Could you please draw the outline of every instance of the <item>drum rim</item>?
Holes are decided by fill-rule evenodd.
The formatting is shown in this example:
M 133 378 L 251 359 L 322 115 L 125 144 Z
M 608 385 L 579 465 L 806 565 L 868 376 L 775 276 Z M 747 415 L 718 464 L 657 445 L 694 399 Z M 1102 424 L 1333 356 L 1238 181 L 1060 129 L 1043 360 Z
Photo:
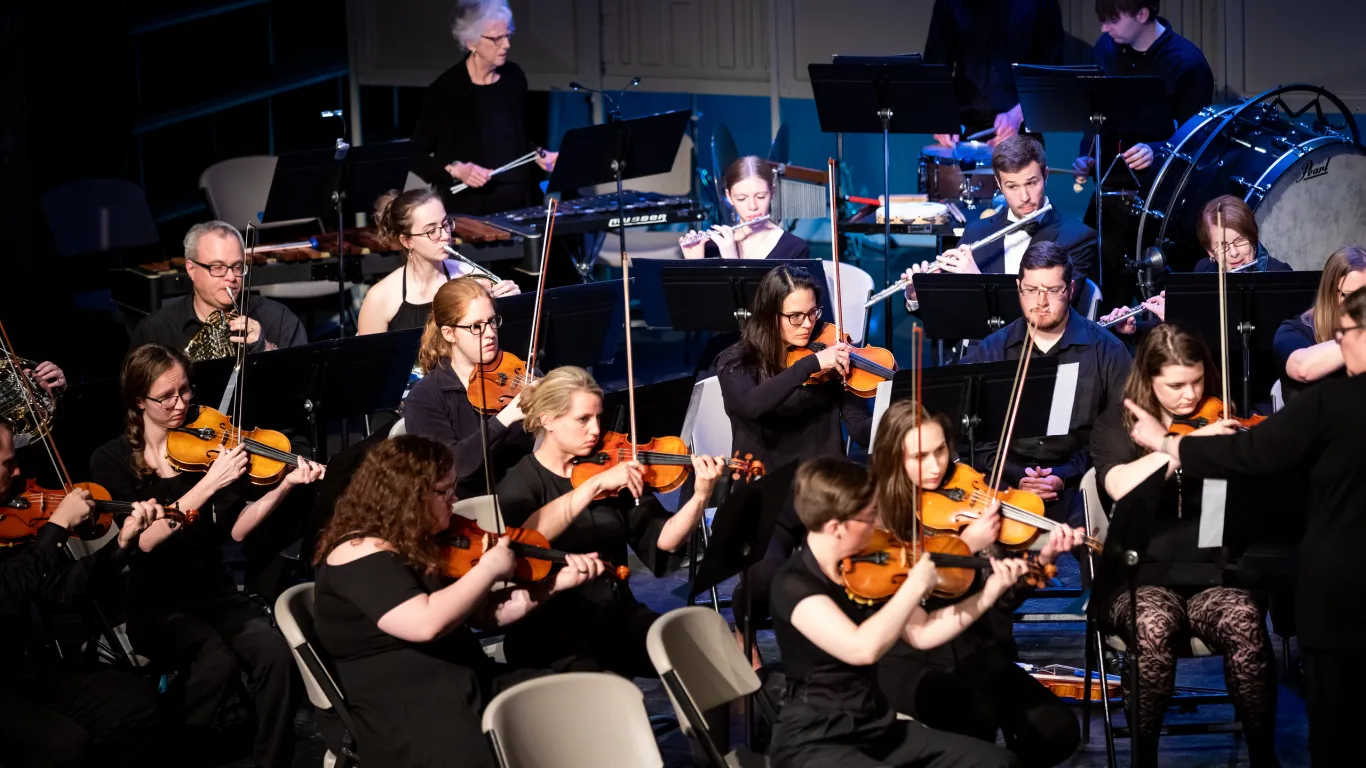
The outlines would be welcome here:
M 1204 109 L 1194 117 L 1205 116 L 1203 120 L 1191 128 L 1169 152 L 1143 201 L 1143 206 L 1139 219 L 1135 253 L 1141 251 L 1144 240 L 1144 229 L 1151 213 L 1156 191 L 1160 188 L 1168 173 L 1174 160 L 1183 157 L 1188 164 L 1187 172 L 1177 183 L 1177 187 L 1168 198 L 1168 202 L 1177 200 L 1183 191 L 1188 180 L 1189 170 L 1198 165 L 1199 152 L 1192 154 L 1183 154 L 1182 150 L 1202 129 L 1213 121 L 1223 119 L 1210 136 L 1216 136 L 1221 133 L 1227 119 L 1227 114 L 1236 108 L 1238 104 L 1230 104 L 1220 107 L 1211 107 Z M 1161 222 L 1154 243 L 1162 242 L 1165 235 L 1165 222 L 1171 218 L 1168 211 L 1162 211 Z

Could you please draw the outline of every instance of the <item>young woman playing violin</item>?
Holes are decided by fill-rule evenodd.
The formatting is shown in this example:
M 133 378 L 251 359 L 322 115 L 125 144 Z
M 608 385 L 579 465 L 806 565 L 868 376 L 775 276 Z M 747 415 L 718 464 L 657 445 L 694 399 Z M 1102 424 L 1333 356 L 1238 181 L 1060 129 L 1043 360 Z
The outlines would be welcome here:
M 896 719 L 897 708 L 879 691 L 876 664 L 898 641 L 923 649 L 946 644 L 985 613 L 1027 569 L 1024 561 L 1017 558 L 991 561 L 992 575 L 972 598 L 930 612 L 920 606 L 939 580 L 929 555 L 922 555 L 890 598 L 877 608 L 850 599 L 844 586 L 842 564 L 868 547 L 879 519 L 874 509 L 875 489 L 866 470 L 841 457 L 821 457 L 805 462 L 797 471 L 794 486 L 796 512 L 806 531 L 806 545 L 780 568 L 773 579 L 773 627 L 788 678 L 788 696 L 773 732 L 770 753 L 774 765 L 783 768 L 811 766 L 1017 766 L 1020 762 L 1008 752 L 983 741 L 936 731 L 922 723 Z
M 1366 284 L 1366 249 L 1348 245 L 1332 254 L 1324 265 L 1314 303 L 1308 310 L 1284 321 L 1277 329 L 1274 339 L 1274 354 L 1284 374 L 1281 378 L 1283 400 L 1288 402 L 1313 383 L 1329 378 L 1340 378 L 1346 375 L 1342 350 L 1333 335 L 1344 298 Z
M 141 653 L 183 673 L 176 683 L 185 700 L 177 708 L 192 733 L 208 725 L 216 709 L 233 685 L 241 663 L 250 673 L 258 720 L 255 760 L 261 766 L 289 766 L 294 748 L 294 700 L 301 687 L 290 650 L 265 611 L 238 591 L 218 548 L 229 538 L 242 542 L 263 523 L 296 486 L 309 484 L 323 476 L 323 467 L 303 458 L 275 487 L 248 503 L 251 487 L 241 480 L 250 459 L 242 446 L 222 452 L 205 472 L 181 472 L 167 457 L 168 434 L 188 422 L 193 391 L 189 381 L 189 364 L 179 351 L 153 343 L 135 349 L 124 362 L 120 383 L 126 409 L 124 434 L 97 449 L 90 460 L 91 477 L 119 501 L 154 499 L 174 503 L 182 510 L 198 509 L 199 523 L 182 526 L 165 519 L 155 523 L 139 537 L 140 555 L 134 559 L 129 587 L 129 631 Z
M 1167 480 L 1150 541 L 1138 574 L 1138 637 L 1141 683 L 1138 707 L 1144 754 L 1156 765 L 1158 734 L 1174 685 L 1176 661 L 1173 644 L 1180 633 L 1192 632 L 1223 652 L 1228 689 L 1246 733 L 1251 764 L 1275 766 L 1274 739 L 1276 694 L 1274 658 L 1261 607 L 1250 591 L 1224 586 L 1227 574 L 1217 550 L 1198 547 L 1203 482 L 1180 471 L 1175 461 L 1165 453 L 1148 451 L 1129 438 L 1134 416 L 1118 406 L 1107 411 L 1095 425 L 1090 448 L 1103 498 L 1121 499 L 1153 473 L 1165 468 Z M 1208 348 L 1197 335 L 1165 323 L 1154 328 L 1139 346 L 1125 388 L 1125 398 L 1171 430 L 1197 409 L 1218 373 Z M 1130 627 L 1128 592 L 1120 592 L 1107 612 L 1114 630 L 1127 635 Z M 1218 421 L 1186 433 L 1194 435 L 1230 434 L 1234 422 Z
M 425 374 L 405 400 L 404 415 L 407 432 L 436 440 L 452 448 L 459 471 L 458 492 L 462 498 L 486 493 L 483 469 L 483 438 L 480 422 L 486 418 L 471 403 L 481 396 L 479 382 L 470 383 L 477 368 L 495 370 L 506 356 L 500 347 L 498 330 L 502 321 L 486 288 L 471 278 L 459 278 L 448 282 L 437 291 L 422 339 L 419 363 Z M 532 451 L 534 440 L 524 429 L 520 394 L 501 401 L 495 388 L 490 383 L 488 393 L 489 402 L 502 407 L 485 425 L 494 483 L 500 481 L 508 469 Z
M 744 156 L 732 162 L 723 175 L 722 182 L 728 204 L 734 210 L 739 222 L 733 226 L 718 224 L 707 230 L 694 231 L 680 238 L 679 242 L 685 260 L 708 257 L 758 259 L 810 259 L 809 247 L 806 241 L 787 232 L 769 217 L 772 200 L 774 169 L 771 163 L 756 156 Z
M 497 766 L 480 728 L 480 713 L 494 693 L 501 670 L 483 651 L 470 627 L 503 627 L 521 618 L 554 594 L 577 587 L 603 574 L 603 564 L 592 554 L 566 556 L 566 564 L 552 577 L 529 585 L 495 590 L 494 585 L 512 578 L 517 560 L 505 537 L 483 554 L 472 568 L 454 581 L 444 573 L 442 547 L 438 535 L 449 527 L 457 480 L 452 453 L 442 443 L 406 434 L 386 441 L 367 454 L 340 498 L 335 512 L 319 539 L 315 588 L 315 630 L 356 719 L 356 738 L 368 762 L 389 766 Z
M 872 418 L 865 400 L 845 391 L 842 377 L 850 371 L 851 346 L 840 342 L 788 364 L 790 351 L 805 349 L 822 331 L 820 293 L 824 280 L 818 283 L 806 269 L 784 265 L 769 272 L 759 284 L 739 342 L 720 354 L 716 364 L 726 412 L 730 416 L 733 438 L 732 448 L 761 461 L 772 472 L 790 462 L 826 455 L 844 455 L 842 422 L 856 443 L 867 446 L 870 438 Z M 747 570 L 733 600 L 743 606 L 744 590 L 753 590 L 748 598 L 755 618 L 762 618 L 769 603 L 768 587 L 774 574 L 804 537 L 804 529 L 791 508 L 784 508 L 763 561 Z M 830 376 L 813 383 L 813 377 L 823 372 Z
M 671 516 L 645 487 L 642 465 L 626 460 L 576 486 L 571 480 L 576 461 L 595 452 L 602 436 L 598 422 L 602 407 L 602 391 L 590 375 L 581 368 L 563 367 L 551 371 L 522 396 L 526 427 L 540 439 L 540 447 L 511 469 L 497 488 L 503 517 L 508 525 L 536 529 L 559 550 L 580 553 L 592 552 L 617 565 L 625 564 L 628 546 L 658 574 L 674 565 L 702 515 L 705 502 L 724 469 L 724 462 L 714 457 L 692 456 L 691 463 L 695 476 L 694 495 Z M 657 614 L 636 600 L 627 583 L 599 581 L 551 601 L 544 609 L 508 630 L 504 647 L 510 663 L 554 670 L 607 670 L 629 676 L 655 677 L 643 640 Z
M 981 619 L 944 644 L 928 650 L 897 642 L 878 664 L 878 681 L 897 712 L 909 715 L 933 728 L 973 737 L 994 745 L 998 730 L 1004 734 L 1006 746 L 1026 766 L 1053 766 L 1073 755 L 1081 739 L 1077 719 L 1060 700 L 1013 663 L 1018 659 L 1012 635 L 1012 614 L 1029 595 L 1030 589 L 1022 584 L 1005 591 Z M 876 486 L 877 510 L 882 523 L 895 535 L 909 542 L 921 528 L 913 518 L 914 496 L 942 488 L 960 465 L 952 461 L 951 429 L 946 429 L 947 420 L 930 414 L 908 399 L 893 403 L 880 420 L 870 467 Z M 998 502 L 984 505 L 975 520 L 962 529 L 961 538 L 972 552 L 993 552 L 1001 526 Z M 1045 566 L 1080 543 L 1084 531 L 1060 525 L 1052 530 L 1038 559 Z M 931 598 L 925 604 L 927 611 L 977 600 L 983 587 L 980 578 L 965 596 L 950 600 Z

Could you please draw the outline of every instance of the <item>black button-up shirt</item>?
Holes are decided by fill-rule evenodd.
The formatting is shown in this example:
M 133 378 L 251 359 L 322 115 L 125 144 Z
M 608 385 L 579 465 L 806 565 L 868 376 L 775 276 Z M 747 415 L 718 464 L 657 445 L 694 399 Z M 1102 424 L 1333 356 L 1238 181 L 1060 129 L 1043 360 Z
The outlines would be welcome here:
M 196 315 L 192 294 L 169 300 L 155 313 L 144 319 L 133 332 L 130 349 L 154 342 L 182 351 L 204 324 Z M 253 295 L 249 300 L 247 315 L 261 324 L 262 332 L 260 340 L 250 348 L 250 352 L 264 351 L 266 340 L 281 348 L 300 346 L 308 343 L 306 331 L 296 316 L 282 303 Z
M 1031 354 L 1048 357 L 1058 356 L 1060 364 L 1077 363 L 1079 367 L 1070 430 L 1067 435 L 1014 439 L 1004 465 L 1003 480 L 1017 487 L 1026 467 L 1048 467 L 1069 486 L 1075 485 L 1090 466 L 1089 448 L 1092 428 L 1099 416 L 1111 405 L 1122 401 L 1123 391 L 1132 360 L 1124 344 L 1111 334 L 1075 311 L 1069 310 L 1067 326 L 1059 341 L 1047 353 L 1035 348 Z M 1023 351 L 1026 334 L 1025 319 L 1021 318 L 990 335 L 963 357 L 962 363 L 994 362 L 1019 359 Z M 994 453 L 994 446 L 987 452 Z

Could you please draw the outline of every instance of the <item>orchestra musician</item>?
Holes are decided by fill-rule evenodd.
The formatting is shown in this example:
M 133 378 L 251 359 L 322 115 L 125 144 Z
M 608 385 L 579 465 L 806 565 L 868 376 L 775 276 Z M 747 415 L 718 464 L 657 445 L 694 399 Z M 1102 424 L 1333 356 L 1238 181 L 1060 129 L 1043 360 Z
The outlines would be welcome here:
M 963 134 L 971 135 L 992 127 L 994 134 L 989 143 L 994 146 L 1022 130 L 1023 117 L 1014 78 L 1013 64 L 1059 65 L 1063 63 L 1065 37 L 1058 0 L 1035 0 L 981 3 L 964 0 L 936 0 L 924 49 L 925 63 L 946 65 L 952 70 Z M 951 147 L 959 142 L 959 134 L 937 134 L 934 138 L 942 146 Z
M 1059 436 L 1015 439 L 1008 448 L 1001 479 L 1011 487 L 1034 492 L 1044 498 L 1047 517 L 1074 525 L 1081 522 L 1078 484 L 1090 465 L 1088 449 L 1092 426 L 1103 411 L 1118 401 L 1132 360 L 1122 342 L 1068 306 L 1073 284 L 1073 268 L 1065 250 L 1057 243 L 1039 242 L 1028 247 L 1021 261 L 1017 284 L 1023 316 L 988 336 L 961 359 L 963 363 L 989 362 L 1020 359 L 1026 342 L 1027 326 L 1033 328 L 1034 344 L 1032 355 L 1058 357 L 1060 364 L 1079 363 L 1079 368 L 1069 434 Z
M 484 438 L 486 434 L 494 484 L 501 481 L 506 471 L 532 451 L 535 439 L 524 428 L 520 392 L 480 429 L 485 417 L 472 406 L 467 390 L 477 366 L 492 366 L 500 355 L 498 330 L 502 321 L 484 284 L 469 278 L 458 278 L 445 283 L 436 293 L 423 335 L 419 363 L 425 375 L 414 387 L 404 402 L 405 431 L 446 444 L 454 452 L 458 478 L 457 492 L 462 498 L 481 495 L 487 491 L 484 479 Z
M 1099 418 L 1091 437 L 1091 452 L 1105 509 L 1158 470 L 1165 470 L 1166 480 L 1149 542 L 1137 572 L 1138 630 L 1140 689 L 1138 709 L 1144 756 L 1152 766 L 1157 764 L 1159 731 L 1175 684 L 1177 636 L 1192 632 L 1222 652 L 1227 687 L 1245 734 L 1252 766 L 1277 765 L 1274 747 L 1276 697 L 1275 660 L 1261 605 L 1251 592 L 1235 587 L 1221 549 L 1199 547 L 1204 475 L 1188 465 L 1184 470 L 1168 455 L 1133 442 L 1128 434 L 1136 418 L 1116 402 Z M 1208 347 L 1197 335 L 1169 323 L 1156 326 L 1140 343 L 1124 389 L 1124 398 L 1162 425 L 1164 434 L 1174 421 L 1194 414 L 1206 394 L 1216 393 L 1220 374 Z M 1106 612 L 1110 628 L 1132 642 L 1129 592 L 1121 589 Z M 1230 422 L 1216 422 L 1193 431 L 1192 436 L 1230 434 Z
M 751 315 L 745 320 L 740 341 L 721 353 L 716 363 L 724 405 L 731 422 L 733 449 L 762 461 L 769 470 L 817 456 L 844 456 L 842 424 L 858 445 L 869 445 L 872 417 L 865 401 L 845 390 L 839 376 L 808 385 L 810 377 L 823 371 L 848 372 L 851 346 L 838 342 L 788 366 L 788 351 L 805 347 L 821 332 L 821 287 L 806 269 L 784 265 L 771 270 L 760 283 L 753 300 Z M 774 574 L 804 537 L 805 529 L 789 504 L 781 513 L 762 561 L 745 571 L 733 597 L 734 605 L 752 605 L 752 618 L 761 619 L 769 602 L 769 588 Z
M 185 268 L 192 285 L 191 294 L 166 300 L 158 311 L 143 319 L 131 335 L 130 351 L 149 343 L 157 343 L 183 352 L 215 311 L 233 315 L 241 307 L 245 307 L 243 314 L 229 319 L 230 342 L 248 344 L 248 352 L 259 352 L 308 344 L 305 327 L 286 306 L 273 300 L 254 295 L 243 298 L 243 278 L 249 268 L 246 262 L 242 235 L 233 225 L 222 221 L 208 221 L 191 226 L 183 240 Z
M 1096 0 L 1095 9 L 1103 31 L 1094 48 L 1094 62 L 1108 76 L 1157 76 L 1163 79 L 1168 102 L 1166 106 L 1177 127 L 1213 102 L 1214 78 L 1208 62 L 1196 44 L 1176 33 L 1167 19 L 1158 16 L 1160 0 Z M 1109 190 L 1135 185 L 1121 166 L 1126 166 L 1138 179 L 1138 194 L 1143 195 L 1151 184 L 1154 147 L 1169 139 L 1175 129 L 1156 135 L 1118 135 L 1104 131 L 1098 140 L 1092 128 L 1084 133 L 1073 168 L 1078 184 L 1103 176 L 1118 153 L 1123 159 L 1106 181 Z M 1136 220 L 1129 212 L 1130 200 L 1123 196 L 1106 198 L 1104 209 L 1103 273 L 1108 279 L 1103 287 L 1113 298 L 1127 300 L 1128 287 L 1121 289 L 1117 278 L 1123 273 L 1125 252 L 1136 239 Z M 1094 224 L 1096 214 L 1094 198 L 1085 218 L 1088 224 Z M 1101 168 L 1096 169 L 1095 148 L 1099 140 Z
M 770 754 L 776 768 L 828 766 L 1019 766 L 1013 754 L 980 740 L 934 730 L 922 722 L 902 720 L 878 687 L 876 664 L 899 641 L 923 651 L 946 644 L 985 613 L 1026 570 L 1023 559 L 992 560 L 993 573 L 975 596 L 959 603 L 930 610 L 920 605 L 936 585 L 938 575 L 927 554 L 921 557 L 889 600 L 875 608 L 850 599 L 843 585 L 839 562 L 864 550 L 878 523 L 873 482 L 864 468 L 836 455 L 807 460 L 797 471 L 794 486 L 796 512 L 806 531 L 806 543 L 774 575 L 772 597 L 774 632 L 785 666 L 789 693 L 773 731 Z
M 0 548 L 0 647 L 9 663 L 0 681 L 0 741 L 4 741 L 5 760 L 16 765 L 55 766 L 95 764 L 125 766 L 155 764 L 153 743 L 160 738 L 158 699 L 154 691 L 141 681 L 112 668 L 91 670 L 60 659 L 36 641 L 40 629 L 33 618 L 33 606 L 72 608 L 88 599 L 92 587 L 116 578 L 136 549 L 141 532 L 162 516 L 162 508 L 154 501 L 136 503 L 121 525 L 116 540 L 80 559 L 73 558 L 65 545 L 70 530 L 89 519 L 93 506 L 88 492 L 77 488 L 60 501 L 32 541 Z M 17 465 L 12 427 L 0 419 L 0 504 L 24 487 Z
M 1007 204 L 1006 208 L 991 217 L 969 221 L 960 240 L 965 244 L 947 251 L 937 259 L 937 265 L 946 272 L 964 274 L 989 273 L 1017 273 L 1024 253 L 1032 243 L 1055 242 L 1067 252 L 1077 277 L 1099 281 L 1096 232 L 1082 222 L 1064 217 L 1057 209 L 1051 209 L 1039 219 L 1010 234 L 974 251 L 966 245 L 991 235 L 1028 216 L 1048 203 L 1045 193 L 1048 170 L 1045 149 L 1032 137 L 1017 134 L 997 144 L 992 154 L 993 172 Z M 902 275 L 907 279 L 932 267 L 929 261 L 913 266 Z M 916 299 L 913 283 L 908 283 L 905 291 L 908 309 Z
M 644 486 L 641 466 L 634 461 L 621 461 L 575 488 L 570 478 L 576 460 L 595 451 L 602 436 L 598 421 L 602 408 L 602 391 L 585 369 L 567 366 L 551 370 L 523 395 L 524 427 L 536 435 L 541 447 L 510 469 L 496 490 L 507 525 L 537 529 L 560 551 L 597 554 L 614 565 L 625 565 L 628 545 L 659 576 L 676 566 L 726 463 L 714 457 L 693 456 L 694 489 L 692 497 L 672 516 Z M 616 672 L 627 677 L 657 677 L 645 649 L 646 632 L 658 615 L 635 598 L 626 582 L 597 581 L 550 601 L 544 608 L 509 629 L 504 646 L 508 661 L 516 665 L 562 671 L 583 670 Z
M 203 731 L 244 668 L 250 675 L 258 727 L 254 755 L 260 766 L 289 766 L 293 755 L 295 702 L 302 688 L 289 647 L 262 608 L 238 590 L 219 548 L 226 540 L 243 541 L 264 522 L 296 486 L 309 484 L 323 476 L 324 468 L 304 458 L 273 488 L 251 502 L 244 497 L 252 491 L 242 478 L 250 459 L 241 445 L 221 452 L 206 472 L 180 472 L 167 457 L 167 433 L 189 422 L 193 396 L 189 363 L 177 349 L 150 343 L 134 350 L 125 361 L 119 382 L 126 410 L 124 434 L 97 449 L 90 459 L 91 476 L 117 500 L 135 501 L 157 499 L 200 514 L 197 524 L 180 526 L 164 519 L 153 524 L 139 537 L 140 552 L 132 561 L 128 593 L 128 631 L 140 653 L 183 673 L 177 677 L 177 710 L 192 733 Z
M 1341 345 L 1347 378 L 1321 382 L 1300 394 L 1283 409 L 1249 430 L 1228 435 L 1172 436 L 1161 421 L 1134 402 L 1125 402 L 1134 420 L 1129 434 L 1139 446 L 1171 456 L 1172 464 L 1193 475 L 1208 477 L 1239 477 L 1300 471 L 1313 480 L 1301 487 L 1309 502 L 1306 532 L 1300 543 L 1296 584 L 1296 626 L 1303 663 L 1305 696 L 1309 720 L 1309 749 L 1314 766 L 1353 765 L 1360 756 L 1356 730 L 1366 715 L 1366 705 L 1359 696 L 1366 674 L 1359 662 L 1366 645 L 1366 616 L 1342 596 L 1360 594 L 1366 586 L 1359 564 L 1360 542 L 1366 539 L 1366 429 L 1366 332 L 1366 290 L 1358 289 L 1345 299 L 1335 323 L 1334 338 Z
M 369 288 L 363 301 L 358 319 L 358 334 L 368 334 L 425 327 L 436 291 L 449 280 L 470 274 L 472 268 L 457 259 L 449 258 L 445 249 L 451 243 L 451 224 L 441 197 L 429 188 L 419 188 L 400 193 L 392 189 L 377 200 L 374 213 L 377 237 L 388 246 L 403 252 L 403 265 Z M 491 288 L 493 296 L 516 294 L 520 291 L 513 281 L 505 280 Z
M 994 745 L 998 731 L 1003 732 L 1006 746 L 1026 766 L 1052 767 L 1071 757 L 1081 740 L 1078 720 L 1058 698 L 1019 667 L 1012 632 L 1014 612 L 1033 591 L 1023 584 L 1010 587 L 983 616 L 947 643 L 927 650 L 898 641 L 879 662 L 878 681 L 894 709 L 934 729 L 970 736 Z M 913 513 L 914 494 L 940 489 L 959 465 L 952 460 L 951 428 L 946 418 L 933 416 L 908 399 L 892 403 L 880 420 L 870 467 L 876 487 L 877 511 L 883 526 L 902 540 L 911 541 L 919 529 Z M 1002 519 L 993 503 L 959 534 L 973 553 L 994 553 Z M 1060 553 L 1072 551 L 1086 531 L 1060 526 L 1050 533 L 1038 560 L 1043 565 L 1052 564 Z M 950 600 L 928 597 L 923 605 L 927 611 L 975 600 L 984 585 L 980 577 L 966 595 Z
M 1345 375 L 1343 352 L 1333 333 L 1344 299 L 1366 284 L 1366 250 L 1355 246 L 1347 246 L 1333 253 L 1326 261 L 1313 305 L 1306 311 L 1286 320 L 1278 327 L 1274 339 L 1274 352 L 1283 372 L 1281 378 L 1283 399 L 1287 402 L 1313 383 L 1329 378 L 1339 378 Z
M 722 179 L 727 202 L 735 212 L 740 225 L 756 222 L 737 232 L 735 227 L 719 224 L 706 231 L 706 238 L 690 244 L 686 237 L 680 238 L 680 246 L 685 259 L 694 259 L 709 257 L 759 259 L 811 259 L 807 242 L 785 231 L 777 222 L 767 219 L 772 201 L 774 170 L 772 164 L 756 156 L 743 156 L 729 165 Z
M 494 176 L 490 171 L 517 159 L 531 148 L 525 124 L 526 76 L 518 65 L 507 60 L 516 28 L 506 0 L 458 0 L 452 34 L 466 56 L 431 83 L 412 138 L 413 150 L 411 170 L 439 191 L 449 211 L 473 215 L 485 215 L 528 206 L 532 204 L 533 172 L 526 164 Z M 534 162 L 542 171 L 552 171 L 559 153 L 539 150 Z M 470 186 L 456 195 L 447 190 L 457 182 Z
M 513 675 L 486 655 L 470 628 L 500 628 L 511 624 L 558 593 L 583 585 L 603 574 L 603 564 L 593 555 L 567 554 L 567 564 L 539 583 L 493 589 L 514 573 L 515 557 L 504 536 L 458 580 L 447 577 L 437 535 L 448 527 L 456 494 L 456 469 L 451 451 L 436 441 L 407 434 L 382 442 L 364 457 L 321 536 L 316 553 L 314 629 L 356 720 L 356 739 L 369 763 L 393 766 L 497 766 L 479 723 L 484 706 Z

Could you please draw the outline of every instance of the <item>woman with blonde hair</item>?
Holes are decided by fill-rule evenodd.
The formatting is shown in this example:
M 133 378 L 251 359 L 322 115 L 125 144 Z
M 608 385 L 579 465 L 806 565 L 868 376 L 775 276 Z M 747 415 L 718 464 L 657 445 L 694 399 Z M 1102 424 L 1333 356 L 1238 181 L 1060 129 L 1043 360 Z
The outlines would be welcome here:
M 692 497 L 671 515 L 644 486 L 641 465 L 627 460 L 575 487 L 570 478 L 574 465 L 600 450 L 602 391 L 587 370 L 566 366 L 550 371 L 523 395 L 524 427 L 538 438 L 540 446 L 505 474 L 497 493 L 506 525 L 538 529 L 558 550 L 597 554 L 614 565 L 626 564 L 628 547 L 658 575 L 677 564 L 725 464 L 720 458 L 692 456 L 695 483 Z M 504 647 L 509 663 L 564 671 L 569 669 L 613 671 L 628 677 L 656 675 L 645 651 L 645 634 L 658 615 L 635 599 L 628 584 L 599 582 L 550 602 L 545 609 L 508 631 Z
M 1346 246 L 1331 255 L 1325 263 L 1314 303 L 1308 310 L 1284 321 L 1275 333 L 1273 350 L 1282 369 L 1282 397 L 1287 402 L 1311 384 L 1328 378 L 1345 376 L 1342 349 L 1333 336 L 1344 298 L 1366 284 L 1366 250 L 1356 246 Z

